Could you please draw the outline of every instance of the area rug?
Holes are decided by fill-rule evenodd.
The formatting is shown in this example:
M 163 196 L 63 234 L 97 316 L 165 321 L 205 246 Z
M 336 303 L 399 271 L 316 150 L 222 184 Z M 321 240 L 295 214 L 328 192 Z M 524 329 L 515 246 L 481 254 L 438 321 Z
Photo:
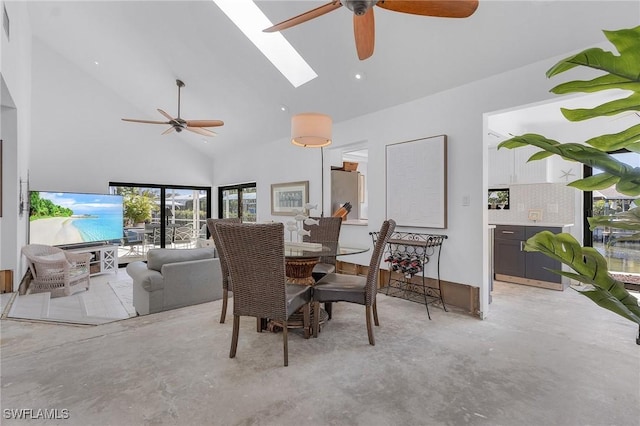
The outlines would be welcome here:
M 51 298 L 48 292 L 15 296 L 7 317 L 12 318 L 65 323 L 91 325 L 98 325 L 120 320 L 135 316 L 122 302 L 110 284 L 97 282 L 91 284 L 89 291 L 80 291 L 70 296 Z

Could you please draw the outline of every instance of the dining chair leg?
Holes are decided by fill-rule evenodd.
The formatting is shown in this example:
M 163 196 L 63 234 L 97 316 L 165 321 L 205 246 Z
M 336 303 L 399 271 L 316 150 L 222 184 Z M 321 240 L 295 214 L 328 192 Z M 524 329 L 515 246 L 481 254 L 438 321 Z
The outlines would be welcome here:
M 371 322 L 371 306 L 366 306 L 366 322 L 369 341 L 370 345 L 374 346 L 375 345 L 375 341 Z
M 257 321 L 256 325 L 256 329 L 258 333 L 261 333 L 263 328 L 262 326 L 263 320 L 262 322 L 262 318 L 257 317 L 256 319 Z
M 325 302 L 324 307 L 324 308 L 328 315 L 328 319 L 331 320 L 332 318 L 332 302 Z
M 375 299 L 374 298 L 373 305 L 373 314 L 374 322 L 375 326 L 379 326 L 379 323 L 377 309 L 377 303 Z
M 239 324 L 240 316 L 234 314 L 234 316 L 232 338 L 230 353 L 230 358 L 234 358 L 236 354 L 238 339 L 239 328 Z
M 303 318 L 304 338 L 309 340 L 311 332 L 310 315 L 311 307 L 311 303 L 308 303 L 304 305 L 303 310 Z
M 228 289 L 223 289 L 223 303 L 220 321 L 223 324 L 225 321 L 226 314 L 227 310 L 228 298 Z
M 284 354 L 284 367 L 288 366 L 288 325 L 286 320 L 284 321 L 283 322 L 283 334 Z
M 317 338 L 318 334 L 319 326 L 319 320 L 320 306 L 319 302 L 313 302 L 314 317 L 313 322 L 313 334 L 314 338 Z

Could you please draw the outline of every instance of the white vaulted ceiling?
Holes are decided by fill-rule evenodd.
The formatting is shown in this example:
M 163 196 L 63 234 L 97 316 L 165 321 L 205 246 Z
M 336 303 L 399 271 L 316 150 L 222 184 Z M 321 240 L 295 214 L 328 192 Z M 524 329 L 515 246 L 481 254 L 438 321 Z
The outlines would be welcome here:
M 317 73 L 317 78 L 297 88 L 293 87 L 235 26 L 212 1 L 32 1 L 28 5 L 33 35 L 127 101 L 128 108 L 117 112 L 117 116 L 162 121 L 156 107 L 175 115 L 177 107 L 176 77 L 187 84 L 182 91 L 182 117 L 190 119 L 221 119 L 226 125 L 216 129 L 218 136 L 204 146 L 201 136 L 184 131 L 178 138 L 213 157 L 217 150 L 275 140 L 289 135 L 291 114 L 313 111 L 329 114 L 338 122 L 383 109 L 554 56 L 602 43 L 604 39 L 601 30 L 636 26 L 640 22 L 638 1 L 481 1 L 476 13 L 467 19 L 434 18 L 404 14 L 376 8 L 376 43 L 373 57 L 364 61 L 358 60 L 354 45 L 351 12 L 345 7 L 282 32 Z M 317 1 L 256 1 L 274 24 L 325 3 Z M 159 135 L 164 126 L 126 123 L 114 119 L 113 127 L 148 126 L 148 132 Z M 353 76 L 358 72 L 365 76 L 359 82 Z

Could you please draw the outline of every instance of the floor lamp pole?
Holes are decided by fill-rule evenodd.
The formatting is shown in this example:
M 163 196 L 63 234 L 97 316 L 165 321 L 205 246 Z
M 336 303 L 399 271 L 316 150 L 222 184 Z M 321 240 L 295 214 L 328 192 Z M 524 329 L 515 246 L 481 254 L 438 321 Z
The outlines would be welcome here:
M 321 212 L 320 217 L 324 217 L 324 155 L 323 148 L 322 146 L 320 150 L 321 154 Z

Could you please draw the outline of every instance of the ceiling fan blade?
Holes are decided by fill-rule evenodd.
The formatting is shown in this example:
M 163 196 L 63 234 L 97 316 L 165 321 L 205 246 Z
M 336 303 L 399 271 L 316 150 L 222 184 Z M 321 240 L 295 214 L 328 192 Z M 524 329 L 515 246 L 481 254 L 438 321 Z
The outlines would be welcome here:
M 223 126 L 224 122 L 220 120 L 187 120 L 186 122 L 186 126 L 189 127 L 214 127 Z
M 154 124 L 171 124 L 168 122 L 156 121 L 146 120 L 130 119 L 122 118 L 123 121 L 139 123 Z
M 161 109 L 158 109 L 156 110 L 166 118 L 171 121 L 172 121 L 176 120 L 167 113 Z
M 263 30 L 263 32 L 275 32 L 283 30 L 294 26 L 310 20 L 323 15 L 332 11 L 342 6 L 341 2 L 339 0 L 335 0 L 331 2 L 294 17 L 277 24 L 269 28 Z
M 175 129 L 173 126 L 169 128 L 162 132 L 161 135 L 165 135 L 171 133 L 175 131 Z
M 218 135 L 216 133 L 207 129 L 200 127 L 191 127 L 187 126 L 186 129 L 192 132 L 205 136 L 209 136 L 209 137 Z
M 393 11 L 419 15 L 439 17 L 462 18 L 468 17 L 474 13 L 478 6 L 478 0 L 382 0 L 377 3 L 377 6 Z
M 356 47 L 359 59 L 364 60 L 372 56 L 374 50 L 375 36 L 375 31 L 374 14 L 373 9 L 369 9 L 364 15 L 359 16 L 354 14 L 353 18 L 355 42 L 356 42 Z

